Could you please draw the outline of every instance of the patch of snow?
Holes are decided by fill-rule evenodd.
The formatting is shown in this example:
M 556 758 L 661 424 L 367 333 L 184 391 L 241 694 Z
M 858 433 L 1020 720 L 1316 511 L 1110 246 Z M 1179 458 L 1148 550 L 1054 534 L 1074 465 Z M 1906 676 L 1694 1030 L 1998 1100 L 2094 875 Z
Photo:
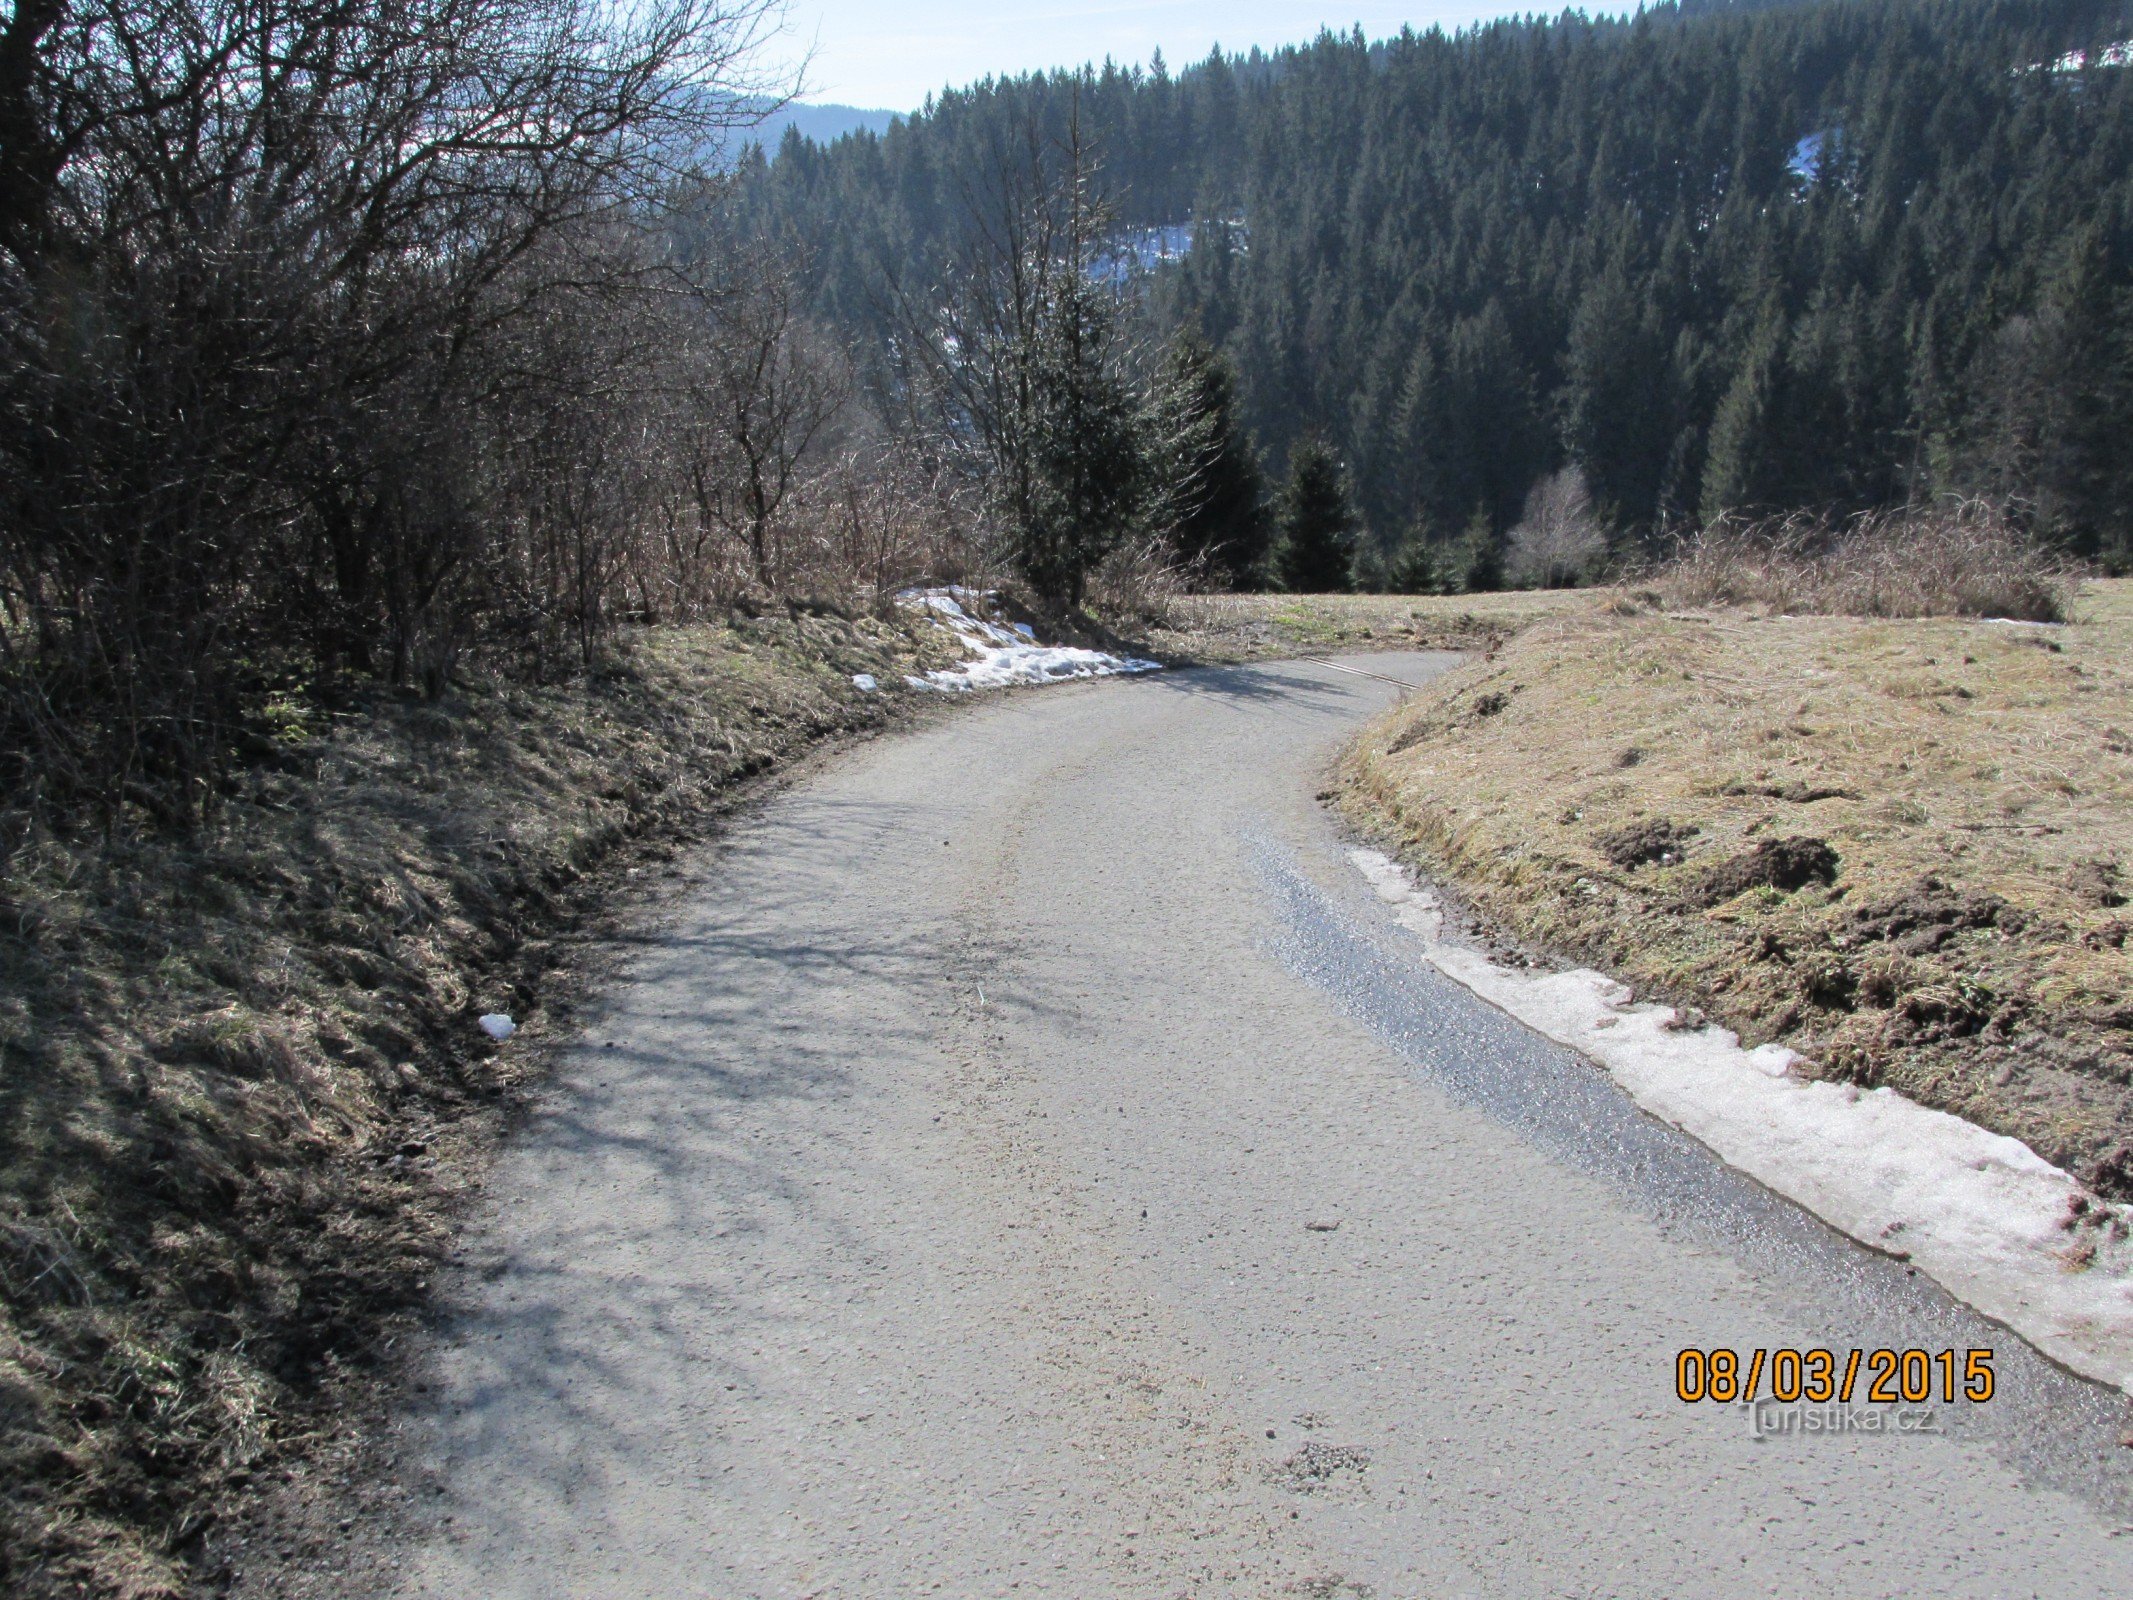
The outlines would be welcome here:
M 492 1039 L 500 1042 L 509 1039 L 517 1030 L 517 1025 L 509 1014 L 493 1013 L 482 1015 L 478 1020 L 478 1025 L 485 1034 Z
M 2123 40 L 2106 45 L 2092 57 L 2086 50 L 2078 49 L 2066 53 L 2049 64 L 2048 70 L 2056 74 L 2079 73 L 2093 66 L 2097 68 L 2121 68 L 2133 63 L 2133 40 Z
M 1791 1069 L 1800 1058 L 1780 1044 L 1743 1050 L 1736 1035 L 1720 1027 L 1682 1028 L 1672 1007 L 1634 1003 L 1630 988 L 1595 970 L 1548 974 L 1511 970 L 1446 937 L 1437 897 L 1379 851 L 1357 849 L 1349 857 L 1441 971 L 1523 1023 L 1599 1062 L 1642 1109 L 1688 1132 L 1725 1161 L 1871 1247 L 1907 1258 L 1951 1293 L 2077 1372 L 2133 1393 L 2133 1249 L 2091 1233 L 2099 1252 L 2085 1268 L 2073 1256 L 2074 1237 L 2061 1227 L 2081 1186 L 2022 1143 L 1884 1089 L 1869 1090 L 1801 1078 Z
M 1168 263 L 1184 260 L 1193 247 L 1196 226 L 1189 222 L 1124 229 L 1112 237 L 1098 252 L 1086 270 L 1091 281 L 1116 285 Z
M 894 598 L 903 605 L 940 610 L 954 616 L 963 616 L 963 602 L 981 603 L 989 597 L 988 592 L 961 585 L 949 585 L 929 588 L 909 588 L 899 591 Z
M 853 674 L 851 680 L 855 687 L 864 692 L 876 692 L 879 687 L 878 681 L 873 674 L 863 673 Z
M 2133 39 L 2113 42 L 2102 47 L 2093 54 L 2084 49 L 2074 49 L 2051 61 L 2041 61 L 2011 69 L 2012 75 L 2047 73 L 2056 76 L 2072 76 L 2081 74 L 2090 69 L 2116 69 L 2133 65 Z
M 1788 158 L 1787 170 L 1803 181 L 1811 183 L 1819 177 L 1825 164 L 1835 154 L 1842 130 L 1827 129 L 1809 133 L 1797 141 Z
M 989 595 L 961 587 L 904 591 L 896 597 L 902 605 L 929 612 L 955 635 L 968 656 L 963 665 L 905 677 L 908 684 L 918 689 L 960 692 L 1161 670 L 1159 663 L 1077 647 L 1047 646 L 1036 642 L 1034 629 L 1026 624 L 1003 626 L 972 614 L 966 606 L 981 608 Z

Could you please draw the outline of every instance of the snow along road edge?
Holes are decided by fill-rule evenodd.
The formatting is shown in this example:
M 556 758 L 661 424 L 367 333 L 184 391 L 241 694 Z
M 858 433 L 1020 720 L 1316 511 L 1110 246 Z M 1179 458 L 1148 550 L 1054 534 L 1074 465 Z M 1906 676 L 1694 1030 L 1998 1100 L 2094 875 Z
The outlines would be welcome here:
M 1159 662 L 1077 647 L 1040 644 L 1030 624 L 1001 625 L 965 610 L 966 602 L 982 610 L 995 597 L 991 593 L 954 585 L 946 588 L 904 590 L 895 598 L 908 609 L 924 613 L 954 634 L 967 658 L 961 666 L 905 677 L 912 689 L 960 692 L 1060 682 L 1071 679 L 1160 671 Z
M 1963 1302 L 2004 1324 L 2049 1357 L 2080 1374 L 2133 1394 L 2133 1245 L 2093 1232 L 2099 1252 L 2084 1268 L 2076 1265 L 2065 1223 L 2080 1184 L 2019 1141 L 1909 1100 L 1887 1088 L 1869 1090 L 1794 1076 L 1795 1052 L 1774 1043 L 1744 1051 L 1734 1033 L 1719 1027 L 1682 1029 L 1671 1006 L 1633 1003 L 1630 987 L 1591 968 L 1549 974 L 1512 970 L 1446 937 L 1436 894 L 1380 851 L 1357 848 L 1348 856 L 1439 971 L 1526 1025 L 1600 1063 L 1641 1109 L 1689 1133 L 1731 1165 L 1871 1248 L 1904 1257 Z

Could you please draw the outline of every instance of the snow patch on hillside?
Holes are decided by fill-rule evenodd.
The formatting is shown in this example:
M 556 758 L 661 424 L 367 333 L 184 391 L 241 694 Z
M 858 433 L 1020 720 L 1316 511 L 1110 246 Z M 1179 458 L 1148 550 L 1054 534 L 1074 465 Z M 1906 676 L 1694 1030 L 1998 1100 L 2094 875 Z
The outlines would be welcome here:
M 1787 163 L 1788 171 L 1803 182 L 1812 184 L 1821 176 L 1825 166 L 1835 158 L 1841 148 L 1842 128 L 1830 128 L 1809 133 L 1798 140 L 1790 153 Z
M 2078 73 L 2091 68 L 2120 68 L 2133 64 L 2133 40 L 2122 40 L 2102 47 L 2091 57 L 2089 52 L 2079 49 L 2068 52 L 2050 63 L 2048 70 L 2056 74 Z
M 1884 1089 L 1868 1090 L 1798 1077 L 1795 1052 L 1770 1043 L 1749 1051 L 1722 1027 L 1685 1028 L 1673 1007 L 1634 1003 L 1630 988 L 1596 970 L 1544 973 L 1508 969 L 1446 936 L 1436 895 L 1380 852 L 1358 848 L 1349 858 L 1444 973 L 1523 1023 L 1599 1062 L 1641 1108 L 1693 1135 L 1722 1159 L 1874 1249 L 1904 1257 L 1964 1302 L 2013 1329 L 2048 1356 L 2081 1373 L 2133 1393 L 2133 1249 L 2124 1238 L 2125 1208 L 2110 1208 L 2110 1227 L 2069 1232 L 2072 1201 L 2096 1215 L 2103 1204 L 2022 1143 Z
M 2044 73 L 2059 77 L 2076 77 L 2091 70 L 2118 69 L 2133 65 L 2133 38 L 2107 44 L 2092 52 L 2077 48 L 2049 61 L 2036 61 L 2009 70 L 2015 76 Z
M 1083 648 L 1040 644 L 1030 624 L 1001 624 L 972 613 L 986 609 L 993 596 L 956 585 L 944 588 L 905 591 L 896 597 L 906 607 L 927 612 L 956 636 L 969 659 L 961 666 L 906 677 L 911 688 L 959 692 L 1160 670 L 1160 663 Z

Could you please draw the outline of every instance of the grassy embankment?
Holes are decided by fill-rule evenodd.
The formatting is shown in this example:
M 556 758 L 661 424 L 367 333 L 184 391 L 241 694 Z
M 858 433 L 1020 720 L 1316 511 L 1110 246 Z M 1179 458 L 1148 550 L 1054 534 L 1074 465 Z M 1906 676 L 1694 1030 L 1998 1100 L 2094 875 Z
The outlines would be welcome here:
M 1525 592 L 1435 597 L 1350 594 L 1308 595 L 1215 595 L 1178 597 L 1130 625 L 1151 650 L 1172 661 L 1217 663 L 1259 661 L 1306 654 L 1411 649 L 1487 650 L 1540 619 L 1591 604 L 1589 592 Z
M 1385 715 L 1363 735 L 1344 765 L 1344 803 L 1498 923 L 1546 952 L 1600 965 L 1658 996 L 1703 1007 L 1751 1041 L 1784 1040 L 1828 1077 L 1884 1085 L 2020 1138 L 2106 1194 L 2133 1198 L 2133 800 L 2133 580 L 2086 585 L 2063 628 L 1940 618 L 1897 621 L 1759 614 L 1753 609 L 1664 610 L 1625 596 L 1548 620 Z
M 597 681 L 560 687 L 474 686 L 431 705 L 385 696 L 328 719 L 296 714 L 273 758 L 242 773 L 211 829 L 196 837 L 30 835 L 0 866 L 0 1592 L 158 1596 L 213 1577 L 218 1519 L 306 1447 L 392 1326 L 420 1305 L 453 1216 L 541 1035 L 552 969 L 619 886 L 656 880 L 674 844 L 700 832 L 751 779 L 835 735 L 881 726 L 908 697 L 861 694 L 849 678 L 953 660 L 953 641 L 920 623 L 807 616 L 646 633 Z M 531 1030 L 499 1048 L 474 1023 L 488 1010 L 512 1013 Z

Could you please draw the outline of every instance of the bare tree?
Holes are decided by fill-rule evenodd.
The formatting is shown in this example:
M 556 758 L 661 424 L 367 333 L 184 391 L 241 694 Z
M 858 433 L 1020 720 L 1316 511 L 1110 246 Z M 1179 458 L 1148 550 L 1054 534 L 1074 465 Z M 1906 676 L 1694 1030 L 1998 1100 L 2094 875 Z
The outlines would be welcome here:
M 1607 555 L 1607 535 L 1594 510 L 1583 470 L 1573 463 L 1538 481 L 1528 495 L 1520 523 L 1510 533 L 1505 566 L 1506 578 L 1515 585 L 1547 588 L 1572 587 L 1592 577 Z
M 1010 524 L 1027 522 L 1035 507 L 1039 340 L 1062 274 L 1072 271 L 1073 246 L 1094 220 L 1074 217 L 1073 199 L 1088 197 L 1073 173 L 1074 195 L 1064 206 L 1054 155 L 1034 119 L 1023 126 L 1019 146 L 996 146 L 983 170 L 961 178 L 964 227 L 938 281 L 898 294 L 906 391 L 929 402 L 945 453 L 974 478 L 983 478 Z
M 735 533 L 746 545 L 755 581 L 766 590 L 776 588 L 774 529 L 808 450 L 849 398 L 849 379 L 832 351 L 796 316 L 793 277 L 777 263 L 757 262 L 718 306 L 705 371 L 693 386 L 693 404 L 709 421 L 731 464 L 727 475 L 698 475 L 698 497 L 707 516 Z

